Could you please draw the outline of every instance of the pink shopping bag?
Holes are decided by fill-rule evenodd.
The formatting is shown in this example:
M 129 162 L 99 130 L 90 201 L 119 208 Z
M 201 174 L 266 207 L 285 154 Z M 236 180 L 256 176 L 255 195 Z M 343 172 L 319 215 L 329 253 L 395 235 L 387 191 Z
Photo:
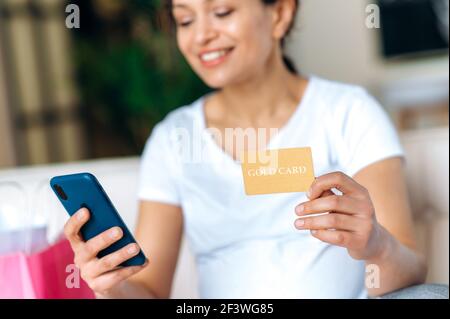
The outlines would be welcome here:
M 51 299 L 90 299 L 95 298 L 94 293 L 80 277 L 78 269 L 74 267 L 73 260 L 74 255 L 68 241 L 64 239 L 54 244 L 39 252 L 28 255 L 21 252 L 0 256 L 0 298 Z

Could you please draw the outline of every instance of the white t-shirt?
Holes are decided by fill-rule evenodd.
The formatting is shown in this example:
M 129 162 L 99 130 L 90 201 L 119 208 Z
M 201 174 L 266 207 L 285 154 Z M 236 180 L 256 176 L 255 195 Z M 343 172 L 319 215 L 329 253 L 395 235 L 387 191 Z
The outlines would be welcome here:
M 139 196 L 141 200 L 155 201 L 177 205 L 183 208 L 184 228 L 196 260 L 199 277 L 199 289 L 201 298 L 366 298 L 364 262 L 351 259 L 346 249 L 324 243 L 311 236 L 308 230 L 299 231 L 294 226 L 296 205 L 307 200 L 305 193 L 293 193 L 245 196 L 242 171 L 239 163 L 221 149 L 210 134 L 206 133 L 203 97 L 192 104 L 173 111 L 155 127 L 145 147 L 141 164 Z M 316 176 L 335 171 L 342 171 L 351 176 L 370 164 L 386 158 L 404 155 L 395 130 L 387 115 L 377 102 L 361 88 L 311 77 L 302 101 L 288 122 L 269 142 L 267 149 L 312 147 L 314 166 Z

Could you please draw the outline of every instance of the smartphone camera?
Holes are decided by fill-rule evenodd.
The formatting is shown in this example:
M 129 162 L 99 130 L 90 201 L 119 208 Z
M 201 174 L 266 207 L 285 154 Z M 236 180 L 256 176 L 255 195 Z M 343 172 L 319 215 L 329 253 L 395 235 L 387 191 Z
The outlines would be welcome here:
M 54 188 L 61 199 L 66 200 L 68 199 L 68 197 L 66 193 L 64 191 L 59 185 L 55 184 L 54 187 Z

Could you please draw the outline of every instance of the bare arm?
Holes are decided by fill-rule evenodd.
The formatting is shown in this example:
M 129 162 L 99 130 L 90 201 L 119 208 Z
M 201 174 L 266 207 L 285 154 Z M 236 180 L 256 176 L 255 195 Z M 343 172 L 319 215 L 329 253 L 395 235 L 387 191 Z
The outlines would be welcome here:
M 376 163 L 360 171 L 354 178 L 359 183 L 367 188 L 373 203 L 380 228 L 380 239 L 384 248 L 380 254 L 371 259 L 366 260 L 366 264 L 377 264 L 380 270 L 380 288 L 369 288 L 370 295 L 375 296 L 381 295 L 410 285 L 424 283 L 427 271 L 424 257 L 419 253 L 417 249 L 414 227 L 409 201 L 402 161 L 399 157 Z
M 144 201 L 140 203 L 140 214 L 138 220 L 136 231 L 136 240 L 140 243 L 143 250 L 150 260 L 150 266 L 146 268 L 142 271 L 130 278 L 130 282 L 140 284 L 147 288 L 155 298 L 169 298 L 174 274 L 178 258 L 182 234 L 183 221 L 181 208 L 175 206 L 151 202 Z
M 365 260 L 366 265 L 373 264 L 379 266 L 380 284 L 378 288 L 368 287 L 368 291 L 371 296 L 378 296 L 408 286 L 421 283 L 425 280 L 426 272 L 426 266 L 423 256 L 417 251 L 411 211 L 409 205 L 401 158 L 396 157 L 380 161 L 363 169 L 352 178 L 340 172 L 331 173 L 318 177 L 310 188 L 309 201 L 296 206 L 296 213 L 300 216 L 307 218 L 296 220 L 296 227 L 300 229 L 310 229 L 315 237 L 325 242 L 347 248 L 350 255 L 354 258 L 360 260 Z M 343 196 L 338 196 L 331 192 L 331 188 L 336 188 L 343 192 Z M 331 212 L 327 215 L 310 217 L 306 215 Z

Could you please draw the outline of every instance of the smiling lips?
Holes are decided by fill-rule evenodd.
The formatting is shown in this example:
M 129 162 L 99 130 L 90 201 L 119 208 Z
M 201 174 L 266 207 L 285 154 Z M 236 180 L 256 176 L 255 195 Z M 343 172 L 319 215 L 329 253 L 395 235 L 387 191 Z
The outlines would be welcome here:
M 200 54 L 200 60 L 203 66 L 208 67 L 214 67 L 219 65 L 224 62 L 229 55 L 233 49 L 229 48 L 230 49 L 225 49 L 206 51 L 205 52 Z

